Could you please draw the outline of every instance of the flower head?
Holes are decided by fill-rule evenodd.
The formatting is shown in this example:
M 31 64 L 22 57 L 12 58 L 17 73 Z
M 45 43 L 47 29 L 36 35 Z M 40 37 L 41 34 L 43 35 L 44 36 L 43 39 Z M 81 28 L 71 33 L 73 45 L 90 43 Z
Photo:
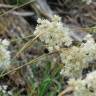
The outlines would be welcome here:
M 92 94 L 95 94 L 93 93 L 86 87 L 86 83 L 85 80 L 77 79 L 78 80 L 72 79 L 70 79 L 68 83 L 70 87 L 71 86 L 73 89 L 73 95 L 71 96 L 96 96 Z
M 53 15 L 52 21 L 49 21 L 45 19 L 44 20 L 40 19 L 38 19 L 38 23 L 40 24 L 38 24 L 34 33 L 34 35 L 38 35 L 38 34 L 42 33 L 39 37 L 40 40 L 45 43 L 48 47 L 49 51 L 51 51 L 55 49 L 59 49 L 63 44 L 67 46 L 68 46 L 72 43 L 72 39 L 68 36 L 68 32 L 70 31 L 68 27 L 67 26 L 63 27 L 63 24 L 60 20 L 62 19 L 60 17 L 55 15 L 54 17 Z
M 72 47 L 62 51 L 60 54 L 61 60 L 63 64 L 64 62 L 64 67 L 61 72 L 61 74 L 65 75 L 66 76 L 73 77 L 77 78 L 82 76 L 82 71 L 83 69 L 88 67 L 89 63 L 96 59 L 96 44 L 92 37 L 89 35 L 88 35 L 84 38 L 87 39 L 86 43 L 82 43 L 81 46 L 77 47 L 78 46 L 72 46 Z
M 10 64 L 10 51 L 7 50 L 9 43 L 7 40 L 0 40 L 0 69 L 5 69 L 9 68 Z

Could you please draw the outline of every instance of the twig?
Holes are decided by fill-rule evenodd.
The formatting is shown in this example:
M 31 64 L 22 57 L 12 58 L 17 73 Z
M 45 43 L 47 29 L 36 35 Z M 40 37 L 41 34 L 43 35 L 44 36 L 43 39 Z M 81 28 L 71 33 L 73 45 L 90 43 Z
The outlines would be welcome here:
M 69 86 L 71 87 L 69 87 L 61 92 L 58 96 L 65 96 L 66 93 L 73 91 L 73 87 Z
M 35 3 L 31 3 L 30 5 L 35 11 L 38 16 L 42 15 L 41 14 L 49 19 L 51 19 L 51 18 L 53 15 L 53 13 L 51 9 L 47 3 L 47 1 L 45 0 L 36 0 L 36 2 Z
M 13 11 L 9 13 L 11 13 L 11 14 L 19 16 L 25 16 L 23 17 L 30 16 L 34 15 L 34 13 L 32 12 L 21 12 Z
M 11 8 L 16 7 L 16 6 L 4 4 L 0 4 L 0 8 Z
M 11 71 L 9 71 L 5 73 L 0 75 L 0 79 L 1 78 L 7 75 L 20 69 L 28 65 L 33 64 L 38 60 L 40 60 L 40 58 L 45 57 L 45 56 L 54 54 L 58 52 L 59 51 L 55 51 L 53 52 L 48 54 L 44 54 L 34 59 L 33 59 L 30 61 L 24 64 L 23 65 L 10 70 Z
M 17 56 L 21 54 L 19 53 L 23 53 L 21 52 L 23 51 L 31 45 L 32 45 L 32 43 L 36 40 L 37 40 L 38 37 L 44 33 L 41 33 L 39 34 L 31 40 L 28 41 L 19 51 L 15 56 L 14 58 L 19 57 Z
M 17 9 L 25 6 L 35 1 L 36 0 L 32 0 L 28 2 L 19 6 L 17 6 L 13 8 L 6 12 L 5 12 L 2 14 L 0 16 L 3 16 Z

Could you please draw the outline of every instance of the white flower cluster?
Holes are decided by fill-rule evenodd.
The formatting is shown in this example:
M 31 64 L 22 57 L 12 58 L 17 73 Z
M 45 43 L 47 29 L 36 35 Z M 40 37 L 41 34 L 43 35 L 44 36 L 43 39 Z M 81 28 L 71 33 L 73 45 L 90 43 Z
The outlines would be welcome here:
M 74 80 L 76 79 L 70 79 L 68 83 L 70 87 L 71 86 L 73 89 L 73 96 L 96 96 L 96 71 L 89 73 L 86 78 L 82 80 L 80 79 Z
M 77 79 L 79 80 L 71 79 L 70 80 L 68 83 L 70 87 L 71 86 L 73 89 L 73 96 L 96 96 L 94 95 L 93 94 L 86 86 L 87 86 L 85 81 L 83 80 Z
M 87 64 L 86 63 L 86 59 L 85 61 L 86 57 L 86 54 L 79 48 L 74 46 L 74 47 L 71 48 L 67 50 L 62 51 L 61 54 L 60 53 L 62 63 L 64 63 L 64 67 L 61 71 L 61 73 L 60 71 L 61 75 L 72 77 L 73 77 L 77 78 L 81 76 L 82 70 L 82 69 L 87 67 L 89 65 Z
M 81 1 L 86 2 L 87 6 L 88 5 L 92 3 L 92 0 L 83 0 Z
M 72 47 L 62 51 L 60 54 L 61 60 L 63 64 L 64 62 L 64 67 L 61 71 L 61 75 L 62 74 L 66 76 L 73 77 L 77 78 L 82 76 L 82 71 L 83 69 L 88 67 L 89 63 L 90 61 L 91 63 L 91 61 L 96 59 L 96 46 L 95 42 L 91 36 L 92 35 L 87 35 L 85 39 L 86 41 L 87 39 L 86 43 L 82 43 L 81 46 L 77 47 L 78 46 L 72 46 Z
M 5 40 L 0 40 L 0 69 L 5 69 L 9 68 L 10 64 L 10 60 L 11 62 L 10 57 L 11 59 L 10 55 L 10 51 L 7 50 L 9 44 L 9 40 L 8 42 L 5 38 Z
M 39 25 L 37 26 L 35 31 L 34 34 L 34 35 L 38 36 L 37 35 L 41 34 L 39 37 L 41 41 L 45 43 L 48 47 L 49 51 L 53 51 L 55 49 L 59 49 L 63 44 L 67 46 L 68 46 L 72 43 L 72 39 L 68 36 L 68 32 L 70 32 L 69 28 L 67 26 L 63 27 L 63 23 L 60 22 L 61 18 L 55 15 L 54 17 L 53 15 L 52 21 L 45 20 L 39 19 L 38 20 Z
M 0 85 L 0 93 L 2 93 L 2 96 L 13 96 L 12 91 L 7 91 L 8 86 L 6 85 Z
M 63 23 L 61 23 L 61 19 L 60 17 L 55 15 L 56 16 L 53 16 L 51 21 L 46 20 L 38 19 L 38 24 L 34 33 L 34 35 L 38 36 L 39 34 L 39 38 L 45 45 L 46 43 L 47 47 L 51 53 L 53 50 L 57 50 L 60 49 L 59 55 L 60 54 L 61 61 L 64 65 L 64 69 L 63 67 L 60 73 L 63 74 L 61 75 L 77 78 L 82 76 L 82 71 L 83 69 L 88 67 L 90 62 L 94 60 L 96 60 L 96 44 L 92 36 L 88 34 L 84 39 L 85 41 L 86 39 L 86 43 L 83 43 L 79 46 L 75 46 L 73 45 L 67 48 L 64 48 L 64 51 L 63 49 L 64 45 L 68 46 L 71 45 L 73 40 L 72 39 L 69 34 L 70 32 L 70 30 L 68 26 L 63 26 Z
M 94 71 L 88 74 L 87 75 L 86 79 L 85 80 L 87 84 L 87 87 L 93 91 L 94 92 L 94 96 L 96 96 L 96 71 Z

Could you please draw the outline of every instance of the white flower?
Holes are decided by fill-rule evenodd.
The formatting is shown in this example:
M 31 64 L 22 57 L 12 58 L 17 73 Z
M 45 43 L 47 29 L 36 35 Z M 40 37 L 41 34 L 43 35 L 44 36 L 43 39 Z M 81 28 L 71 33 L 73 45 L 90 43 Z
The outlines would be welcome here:
M 85 80 L 77 79 L 78 80 L 72 79 L 70 79 L 68 83 L 70 87 L 71 86 L 73 89 L 73 95 L 71 96 L 96 96 L 94 95 L 93 94 L 86 86 L 86 84 Z
M 95 93 L 96 95 L 96 71 L 94 71 L 88 74 L 87 75 L 86 79 L 85 80 L 89 89 L 90 87 Z
M 90 5 L 92 2 L 92 0 L 83 0 L 81 1 L 86 2 L 87 5 Z
M 60 17 L 55 15 L 52 19 L 52 21 L 44 20 L 46 19 L 42 20 L 43 19 L 38 19 L 39 26 L 38 24 L 34 33 L 34 35 L 40 35 L 38 34 L 42 33 L 39 37 L 42 42 L 44 42 L 48 47 L 50 52 L 51 51 L 55 49 L 59 49 L 62 45 L 63 46 L 64 43 L 67 47 L 68 46 L 72 43 L 72 39 L 69 37 L 68 32 L 70 32 L 69 28 L 68 27 L 68 26 L 63 27 L 63 23 L 60 21 Z
M 3 85 L 2 87 L 5 91 L 6 90 L 8 86 L 7 85 Z
M 73 89 L 73 96 L 96 96 L 96 71 L 94 71 L 89 73 L 88 73 L 86 78 L 82 80 L 80 79 L 74 80 L 76 79 L 71 79 L 68 81 L 68 85 L 72 87 Z M 92 91 L 91 92 L 91 90 L 92 90 Z
M 85 37 L 85 39 L 87 39 L 86 43 L 81 44 L 81 46 L 77 47 L 76 46 L 72 46 L 72 47 L 65 50 L 61 50 L 63 51 L 60 53 L 61 60 L 63 64 L 64 62 L 64 67 L 63 71 L 61 71 L 62 74 L 66 76 L 77 78 L 82 76 L 82 71 L 83 69 L 88 67 L 90 61 L 91 62 L 94 60 L 96 60 L 96 44 L 92 37 L 88 35 L 88 36 Z
M 4 39 L 2 42 L 2 44 L 8 47 L 10 43 L 8 40 Z
M 7 48 L 9 44 L 10 43 L 6 40 L 0 40 L 0 69 L 5 69 L 9 68 L 10 64 L 10 57 L 11 59 L 10 55 L 10 51 L 7 50 Z
M 63 75 L 71 77 L 79 78 L 78 77 L 82 76 L 82 71 L 84 67 L 85 69 L 88 65 L 87 61 L 86 60 L 86 53 L 85 55 L 84 51 L 77 47 L 74 46 L 69 49 L 63 50 L 60 54 L 61 60 L 63 64 L 64 62 L 64 66 L 63 73 L 64 71 Z
M 8 87 L 8 85 L 0 85 L 0 91 L 2 94 L 2 96 L 13 96 L 13 95 L 12 91 L 6 91 Z

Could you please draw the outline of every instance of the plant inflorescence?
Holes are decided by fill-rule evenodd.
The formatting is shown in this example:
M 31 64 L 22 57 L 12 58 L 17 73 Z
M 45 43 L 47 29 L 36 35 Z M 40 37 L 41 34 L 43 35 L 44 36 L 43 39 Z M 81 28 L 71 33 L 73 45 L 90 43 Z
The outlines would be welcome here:
M 59 55 L 58 55 L 60 59 L 60 63 L 64 65 L 63 66 L 60 73 L 62 76 L 66 76 L 70 78 L 68 84 L 72 86 L 74 90 L 73 94 L 75 95 L 73 96 L 95 96 L 96 92 L 95 91 L 96 89 L 94 85 L 96 85 L 96 72 L 93 72 L 87 75 L 88 76 L 84 79 L 80 79 L 83 78 L 83 70 L 88 68 L 91 62 L 92 63 L 95 59 L 96 61 L 96 44 L 94 39 L 91 34 L 87 34 L 82 40 L 87 41 L 85 42 L 78 42 L 81 44 L 78 46 L 73 44 L 74 40 L 72 39 L 70 35 L 69 35 L 71 30 L 70 29 L 67 25 L 65 25 L 61 22 L 61 18 L 58 16 L 54 16 L 51 21 L 40 19 L 38 19 L 38 24 L 34 33 L 34 35 L 42 34 L 39 36 L 39 40 L 46 45 L 49 51 L 49 52 L 53 52 L 57 50 Z M 91 93 L 90 89 L 90 87 L 93 91 Z
M 9 68 L 11 60 L 10 51 L 8 50 L 9 42 L 9 41 L 5 39 L 3 40 L 0 39 L 0 69 L 5 69 Z

